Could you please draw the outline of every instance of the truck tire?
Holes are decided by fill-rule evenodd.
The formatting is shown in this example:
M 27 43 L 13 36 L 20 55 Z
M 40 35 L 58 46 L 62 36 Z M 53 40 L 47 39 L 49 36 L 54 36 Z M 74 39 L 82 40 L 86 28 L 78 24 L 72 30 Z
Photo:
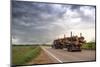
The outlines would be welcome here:
M 70 44 L 68 47 L 68 51 L 71 52 L 72 52 L 72 46 Z

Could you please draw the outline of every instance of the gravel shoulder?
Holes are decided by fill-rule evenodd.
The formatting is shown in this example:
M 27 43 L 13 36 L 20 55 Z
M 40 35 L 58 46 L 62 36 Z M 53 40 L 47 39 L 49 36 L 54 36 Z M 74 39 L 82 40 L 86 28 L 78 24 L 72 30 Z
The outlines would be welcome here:
M 47 54 L 44 50 L 42 50 L 39 56 L 35 59 L 31 60 L 28 64 L 43 64 L 54 63 L 54 62 Z

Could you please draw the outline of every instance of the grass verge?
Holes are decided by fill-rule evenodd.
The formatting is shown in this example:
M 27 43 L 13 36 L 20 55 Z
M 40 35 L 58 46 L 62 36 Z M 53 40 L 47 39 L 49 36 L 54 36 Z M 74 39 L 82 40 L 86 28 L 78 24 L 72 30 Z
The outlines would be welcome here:
M 33 59 L 34 59 L 40 54 L 41 48 L 38 46 L 13 46 L 12 49 L 12 64 L 17 65 L 23 65 L 32 60 Z

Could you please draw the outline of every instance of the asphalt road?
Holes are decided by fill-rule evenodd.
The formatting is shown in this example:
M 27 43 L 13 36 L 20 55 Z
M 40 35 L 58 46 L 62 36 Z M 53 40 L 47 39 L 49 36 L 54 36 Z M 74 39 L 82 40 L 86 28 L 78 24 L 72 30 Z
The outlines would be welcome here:
M 65 49 L 53 49 L 55 48 L 41 46 L 41 47 L 47 54 L 51 59 L 52 61 L 53 59 L 54 63 L 58 63 L 69 62 L 84 61 L 92 61 L 96 60 L 95 55 L 95 50 L 83 50 L 80 52 L 69 52 Z

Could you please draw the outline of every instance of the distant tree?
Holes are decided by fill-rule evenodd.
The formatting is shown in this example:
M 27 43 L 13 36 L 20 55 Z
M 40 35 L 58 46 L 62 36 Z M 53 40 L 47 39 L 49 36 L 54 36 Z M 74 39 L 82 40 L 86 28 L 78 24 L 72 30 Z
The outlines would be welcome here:
M 92 41 L 87 43 L 87 47 L 90 49 L 95 49 L 95 45 L 96 47 L 95 42 Z

